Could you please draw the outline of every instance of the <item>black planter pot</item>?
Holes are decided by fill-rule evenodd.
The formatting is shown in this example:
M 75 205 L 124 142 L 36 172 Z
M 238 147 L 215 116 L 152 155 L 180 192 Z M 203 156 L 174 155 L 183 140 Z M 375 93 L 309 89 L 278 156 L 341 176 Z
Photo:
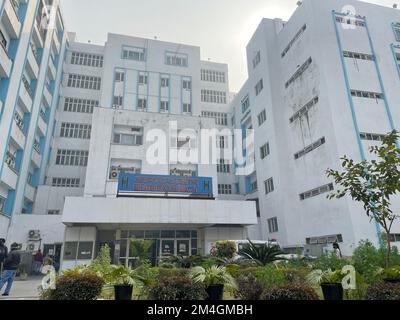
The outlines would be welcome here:
M 332 300 L 336 301 L 339 300 L 343 300 L 344 296 L 344 291 L 341 283 L 322 283 L 321 286 L 323 292 L 324 300 Z
M 128 301 L 132 300 L 133 286 L 129 285 L 115 285 L 114 288 L 115 296 L 115 300 L 124 301 Z
M 400 283 L 400 279 L 397 279 L 387 278 L 383 280 L 387 283 L 390 283 L 395 284 Z
M 211 301 L 219 301 L 223 300 L 224 286 L 225 285 L 211 285 L 206 288 L 206 291 L 208 295 L 208 300 Z

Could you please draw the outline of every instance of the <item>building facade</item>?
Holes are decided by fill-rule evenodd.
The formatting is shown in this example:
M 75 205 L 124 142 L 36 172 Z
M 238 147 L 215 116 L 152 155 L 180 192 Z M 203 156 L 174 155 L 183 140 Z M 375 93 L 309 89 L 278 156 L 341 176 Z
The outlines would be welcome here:
M 245 239 L 249 233 L 246 227 L 257 224 L 255 203 L 247 202 L 236 187 L 237 181 L 233 166 L 220 160 L 204 165 L 195 161 L 183 162 L 172 160 L 169 154 L 165 162 L 149 163 L 146 150 L 152 145 L 147 138 L 155 130 L 164 130 L 166 136 L 165 147 L 180 152 L 191 150 L 201 143 L 183 131 L 188 130 L 199 133 L 204 129 L 227 129 L 232 127 L 229 103 L 230 96 L 227 65 L 201 60 L 199 47 L 113 34 L 109 34 L 104 46 L 81 43 L 76 40 L 76 35 L 65 31 L 62 21 L 62 12 L 58 2 L 4 0 L 2 6 L 2 55 L 10 57 L 9 61 L 1 59 L 2 70 L 15 69 L 5 73 L 1 80 L 2 104 L 1 130 L 8 139 L 1 139 L 4 155 L 0 188 L 1 236 L 7 235 L 7 243 L 16 242 L 22 244 L 24 250 L 34 251 L 40 248 L 62 260 L 63 267 L 89 262 L 96 254 L 101 244 L 107 243 L 111 246 L 113 259 L 117 262 L 129 264 L 134 260 L 129 255 L 129 238 L 153 240 L 153 259 L 170 254 L 184 255 L 208 252 L 211 243 L 217 240 L 234 239 Z M 149 192 L 120 196 L 118 179 L 121 173 L 139 175 L 155 175 L 168 179 L 185 176 L 188 180 L 211 179 L 211 194 L 206 198 L 191 194 Z M 42 66 L 33 65 L 32 55 L 36 47 L 40 48 Z M 217 136 L 212 143 L 219 148 L 225 148 L 227 137 Z M 54 28 L 47 28 L 42 14 L 49 15 L 49 22 L 56 12 Z M 169 134 L 171 125 L 176 127 L 177 136 Z M 19 87 L 21 76 L 23 84 L 18 92 L 8 85 Z M 20 26 L 24 31 L 11 30 Z
M 277 19 L 263 19 L 247 46 L 248 79 L 232 103 L 235 127 L 253 128 L 255 132 L 256 172 L 241 181 L 246 187 L 246 194 L 258 197 L 261 213 L 261 236 L 277 239 L 286 250 L 294 252 L 298 247 L 305 248 L 315 255 L 335 241 L 340 243 L 344 254 L 349 255 L 361 240 L 368 239 L 378 245 L 381 232 L 378 226 L 367 217 L 362 207 L 350 199 L 329 200 L 325 197 L 336 188 L 325 172 L 328 168 L 339 169 L 341 157 L 345 155 L 357 161 L 371 158 L 368 148 L 381 142 L 383 136 L 394 129 L 399 129 L 400 115 L 397 106 L 400 102 L 399 51 L 399 30 L 400 14 L 399 10 L 356 1 L 329 0 L 325 1 L 307 0 L 301 3 L 288 22 Z M 399 241 L 400 223 L 394 226 L 391 241 Z M 399 198 L 393 198 L 393 210 L 398 212 L 400 208 Z

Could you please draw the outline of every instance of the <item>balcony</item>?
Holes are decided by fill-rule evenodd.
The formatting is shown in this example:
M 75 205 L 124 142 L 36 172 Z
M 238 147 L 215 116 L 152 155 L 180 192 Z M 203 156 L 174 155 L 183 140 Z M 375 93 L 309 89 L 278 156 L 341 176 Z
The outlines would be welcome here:
M 43 92 L 43 95 L 47 103 L 47 105 L 51 105 L 52 101 L 52 96 L 50 92 L 50 86 L 47 82 L 46 84 Z
M 36 190 L 36 188 L 31 185 L 32 184 L 28 182 L 26 185 L 25 193 L 25 197 L 31 202 L 34 202 L 35 198 Z
M 51 80 L 55 80 L 56 76 L 56 70 L 55 63 L 52 57 L 49 62 L 49 75 L 51 79 Z
M 7 165 L 6 164 L 3 168 L 3 170 L 1 178 L 2 183 L 6 184 L 9 187 L 7 188 L 15 189 L 17 185 L 18 176 L 16 170 Z
M 34 143 L 32 155 L 32 160 L 34 164 L 38 167 L 40 167 L 42 158 L 40 154 L 40 149 L 39 144 L 36 140 Z
M 24 125 L 22 119 L 18 113 L 16 112 L 15 111 L 14 118 L 15 124 L 12 128 L 12 132 L 11 135 L 13 139 L 19 147 L 20 148 L 22 149 L 24 147 L 25 141 Z
M 36 79 L 38 78 L 39 70 L 39 65 L 37 61 L 37 59 L 34 53 L 34 50 L 36 54 L 36 51 L 32 46 L 30 50 L 28 50 L 27 62 L 27 71 L 32 79 Z
M 5 5 L 4 9 L 3 22 L 11 38 L 16 39 L 20 36 L 19 35 L 21 28 L 21 23 L 19 19 L 18 13 L 19 7 L 19 1 L 15 0 L 5 0 Z
M 44 135 L 46 134 L 46 129 L 47 127 L 45 115 L 43 110 L 41 108 L 40 113 L 40 115 L 38 121 L 38 128 L 40 132 Z
M 39 28 L 37 23 L 35 23 L 34 26 L 33 33 L 32 37 L 34 42 L 38 48 L 43 48 L 44 44 L 44 42 L 42 38 L 42 33 Z
M 9 57 L 7 51 L 7 42 L 0 30 L 0 78 L 9 78 L 11 70 L 12 65 L 12 61 Z
M 54 53 L 57 54 L 60 52 L 60 43 L 58 39 L 57 32 L 54 32 L 53 40 L 54 42 Z

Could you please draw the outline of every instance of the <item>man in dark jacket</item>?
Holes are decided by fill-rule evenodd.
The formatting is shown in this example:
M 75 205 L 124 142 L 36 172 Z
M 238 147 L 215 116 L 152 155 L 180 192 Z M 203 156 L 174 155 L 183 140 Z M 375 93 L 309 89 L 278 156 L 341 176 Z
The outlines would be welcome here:
M 21 259 L 20 255 L 17 251 L 19 248 L 18 244 L 15 243 L 11 245 L 11 250 L 4 262 L 3 272 L 1 276 L 0 283 L 0 291 L 1 291 L 5 283 L 7 283 L 6 289 L 3 295 L 4 296 L 9 296 L 12 286 L 14 279 L 15 279 L 18 267 L 21 261 Z
M 8 249 L 5 245 L 5 239 L 1 238 L 0 239 L 0 276 L 3 270 L 3 265 L 4 261 L 8 254 Z

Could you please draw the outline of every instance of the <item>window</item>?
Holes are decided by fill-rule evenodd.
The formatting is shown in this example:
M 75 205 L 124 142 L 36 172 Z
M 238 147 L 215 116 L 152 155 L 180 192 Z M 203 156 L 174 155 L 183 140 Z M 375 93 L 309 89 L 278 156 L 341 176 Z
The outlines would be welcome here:
M 400 242 L 400 234 L 390 234 L 390 237 L 389 235 L 390 242 Z M 1 212 L 1 208 L 0 206 L 0 210 Z
M 308 191 L 304 193 L 300 194 L 300 200 L 303 201 L 310 198 L 315 197 L 324 193 L 326 193 L 334 190 L 334 187 L 332 183 L 325 185 L 315 189 Z
M 210 103 L 225 104 L 227 103 L 227 99 L 226 92 L 221 91 L 207 90 L 203 90 L 205 89 L 201 90 L 201 101 L 203 102 Z
M 221 195 L 231 195 L 232 193 L 232 186 L 228 184 L 218 184 L 218 193 Z
M 169 110 L 169 102 L 167 101 L 161 101 L 160 104 L 160 112 L 168 112 Z
M 7 48 L 8 42 L 4 35 L 2 31 L 0 29 L 0 44 L 6 52 L 8 52 Z
M 226 113 L 214 112 L 206 111 L 202 111 L 202 117 L 210 118 L 214 118 L 216 120 L 216 124 L 218 125 L 227 126 L 228 124 L 228 114 Z
M 138 146 L 143 145 L 143 128 L 132 128 L 130 133 L 123 133 L 118 132 L 114 133 L 114 136 L 113 143 L 117 144 L 133 146 Z
M 386 136 L 387 135 L 382 134 L 366 133 L 360 133 L 360 137 L 362 140 L 373 141 L 383 141 Z
M 101 86 L 101 78 L 99 77 L 75 74 L 69 74 L 68 79 L 67 86 L 70 87 L 75 88 L 79 88 L 93 90 L 100 90 Z
M 139 98 L 137 102 L 137 110 L 140 111 L 146 111 L 147 107 L 147 100 L 144 98 Z
M 260 79 L 262 80 L 258 80 L 260 81 L 256 84 L 255 89 L 256 96 L 258 96 L 260 94 L 264 87 L 263 86 L 263 79 Z
M 365 22 L 357 19 L 356 17 L 345 17 L 337 16 L 336 19 L 336 21 L 343 24 L 347 24 L 361 27 L 365 27 Z
M 308 146 L 299 152 L 294 155 L 294 157 L 296 160 L 302 157 L 316 149 L 323 145 L 326 141 L 325 136 L 314 143 Z
M 305 105 L 290 118 L 290 123 L 292 123 L 305 115 L 307 115 L 309 110 L 318 103 L 319 99 L 319 97 L 317 96 L 315 97 Z
M 379 99 L 383 99 L 383 94 L 381 93 L 371 92 L 367 91 L 355 90 L 351 90 L 351 95 L 355 97 L 366 98 L 374 99 L 378 100 Z
M 374 61 L 375 59 L 375 57 L 374 56 L 370 54 L 366 54 L 353 52 L 347 51 L 343 51 L 343 56 L 346 58 L 351 58 L 355 59 L 364 60 Z
M 58 149 L 57 152 L 56 161 L 56 165 L 71 166 L 77 166 L 86 167 L 88 162 L 88 160 L 89 152 L 84 150 L 78 150 L 62 149 Z
M 165 63 L 168 65 L 183 67 L 187 67 L 188 65 L 188 57 L 186 54 L 170 53 L 166 53 L 166 59 Z
M 147 85 L 148 81 L 148 75 L 145 73 L 139 73 L 138 80 L 138 84 L 141 85 Z
M 226 81 L 226 76 L 225 72 L 218 71 L 212 70 L 201 69 L 201 79 L 202 81 L 220 83 L 225 83 Z
M 242 112 L 243 113 L 244 113 L 248 110 L 250 106 L 250 102 L 249 95 L 247 95 L 241 100 Z
M 114 96 L 113 101 L 113 106 L 111 106 L 115 109 L 118 109 L 122 107 L 123 105 L 123 97 L 121 96 Z
M 61 128 L 60 137 L 72 138 L 81 139 L 90 139 L 91 137 L 91 128 L 92 128 L 90 124 L 67 123 L 65 123 L 64 121 L 61 125 Z
M 228 140 L 226 136 L 218 136 L 217 139 L 217 148 L 224 149 L 228 147 Z
M 162 88 L 166 88 L 169 87 L 169 78 L 168 78 L 164 77 L 166 78 L 161 78 L 161 86 Z
M 282 58 L 284 58 L 289 51 L 297 40 L 299 39 L 302 34 L 306 31 L 307 25 L 304 25 L 296 34 L 294 38 L 290 41 L 288 45 L 284 50 L 281 55 Z
M 0 197 L 0 212 L 3 213 L 4 213 L 6 199 L 2 197 Z
M 258 116 L 258 123 L 260 127 L 264 122 L 265 124 L 266 118 L 266 110 L 264 109 Z
M 230 173 L 231 170 L 230 169 L 231 166 L 228 163 L 227 165 L 224 159 L 220 159 L 218 164 L 217 165 L 217 172 L 220 173 Z
M 48 210 L 47 213 L 49 215 L 60 215 L 61 213 L 61 211 L 59 210 Z
M 192 111 L 192 107 L 190 103 L 183 103 L 182 107 L 183 109 L 183 113 L 191 113 Z
M 336 235 L 329 235 L 325 236 L 315 237 L 306 238 L 306 244 L 310 245 L 321 244 L 331 244 L 335 242 L 342 243 L 343 243 L 343 236 L 340 234 Z
M 279 231 L 278 224 L 278 222 L 277 217 L 273 217 L 275 218 L 268 219 L 268 223 L 269 233 L 275 233 Z
M 261 61 L 261 58 L 260 51 L 258 51 L 255 55 L 252 61 L 253 65 L 253 68 L 254 70 Z
M 81 65 L 93 67 L 97 67 L 102 68 L 104 59 L 102 55 L 86 53 L 78 52 L 72 52 L 71 57 L 71 64 L 77 65 Z
M 55 187 L 76 188 L 79 188 L 80 186 L 80 179 L 78 178 L 53 178 L 52 181 L 52 186 Z
M 93 113 L 93 111 L 94 107 L 98 107 L 99 103 L 99 101 L 95 100 L 82 99 L 66 97 L 65 99 L 64 106 L 64 111 L 68 112 L 89 113 L 89 114 Z
M 265 194 L 268 194 L 274 191 L 274 185 L 273 178 L 271 178 L 269 179 L 264 182 L 265 188 Z
M 115 74 L 115 82 L 124 82 L 125 78 L 125 74 L 126 73 L 117 71 Z
M 124 47 L 123 47 L 122 52 L 122 59 L 128 60 L 139 61 L 145 61 L 146 57 L 146 52 L 145 48 Z
M 182 83 L 183 89 L 186 90 L 190 91 L 191 89 L 191 81 L 189 80 L 183 80 Z
M 265 159 L 270 153 L 270 148 L 269 143 L 267 143 L 260 148 L 260 153 L 261 159 Z
M 308 69 L 312 62 L 312 58 L 310 57 L 295 73 L 286 83 L 285 85 L 286 89 L 299 78 L 303 75 L 304 72 Z
M 393 24 L 393 28 L 395 36 L 395 39 L 398 43 L 400 40 L 400 23 L 395 23 L 397 24 Z

